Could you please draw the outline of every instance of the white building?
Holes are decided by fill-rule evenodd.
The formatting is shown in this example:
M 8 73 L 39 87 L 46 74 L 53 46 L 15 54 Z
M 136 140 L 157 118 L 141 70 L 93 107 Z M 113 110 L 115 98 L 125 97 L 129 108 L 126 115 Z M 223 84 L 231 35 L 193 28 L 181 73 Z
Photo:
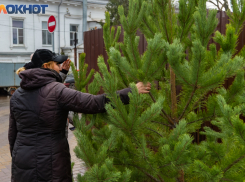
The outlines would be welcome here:
M 37 49 L 49 49 L 57 53 L 63 53 L 69 56 L 70 60 L 74 61 L 74 34 L 77 29 L 78 46 L 77 55 L 83 51 L 83 0 L 1 0 L 0 5 L 0 45 L 0 62 L 7 62 L 22 63 L 30 61 L 30 55 Z M 105 19 L 105 5 L 109 2 L 104 0 L 87 0 L 87 30 L 90 30 L 94 28 L 102 28 L 98 22 Z M 16 14 L 5 13 L 1 7 L 2 3 L 5 7 L 8 5 L 14 5 L 18 7 L 21 5 L 26 5 L 26 7 L 30 7 L 30 5 L 43 5 L 47 3 L 48 7 L 44 9 L 46 10 L 45 14 L 41 13 L 37 14 L 29 14 L 27 9 L 26 14 L 22 14 L 19 12 Z M 57 25 L 54 33 L 50 34 L 47 29 L 47 22 L 50 15 L 55 16 Z M 53 48 L 52 36 L 54 36 L 54 51 Z M 13 8 L 8 8 L 9 11 L 14 11 Z

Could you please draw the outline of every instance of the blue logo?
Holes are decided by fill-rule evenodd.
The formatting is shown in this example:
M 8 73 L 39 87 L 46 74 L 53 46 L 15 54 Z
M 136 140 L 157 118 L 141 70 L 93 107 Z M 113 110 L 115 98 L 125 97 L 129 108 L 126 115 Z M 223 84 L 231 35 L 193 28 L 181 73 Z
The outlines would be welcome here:
M 3 11 L 4 14 L 27 14 L 27 10 L 29 13 L 30 14 L 41 14 L 39 13 L 45 14 L 45 11 L 48 6 L 48 4 L 40 5 L 37 4 L 33 5 L 15 5 L 11 4 L 4 6 L 6 5 L 1 4 L 0 7 L 0 15 Z

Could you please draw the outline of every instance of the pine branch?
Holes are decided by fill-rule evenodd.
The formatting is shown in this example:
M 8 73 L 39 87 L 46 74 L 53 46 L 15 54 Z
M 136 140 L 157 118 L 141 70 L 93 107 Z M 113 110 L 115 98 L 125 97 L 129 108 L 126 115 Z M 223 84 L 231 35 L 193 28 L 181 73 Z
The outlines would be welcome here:
M 149 94 L 154 103 L 156 103 L 156 101 L 154 97 L 151 93 L 150 91 Z
M 88 165 L 89 165 L 90 169 L 92 165 L 92 162 L 90 161 L 86 152 L 87 152 L 89 151 L 85 151 L 83 147 L 78 147 L 80 148 L 81 148 L 81 149 L 86 156 L 86 158 L 88 161 L 89 162 L 85 164 Z
M 189 98 L 189 99 L 181 115 L 179 116 L 178 120 L 181 120 L 185 113 L 193 97 L 196 90 L 196 87 L 195 87 L 192 92 L 190 97 Z
M 159 174 L 157 175 L 158 177 L 161 181 L 161 182 L 165 182 L 163 178 L 162 180 L 162 178 Z
M 131 48 L 132 48 L 132 52 L 134 57 L 135 63 L 137 69 L 138 71 L 138 67 L 137 60 L 135 54 L 134 48 L 132 43 L 131 36 L 130 38 L 130 42 L 129 40 L 130 44 Z M 134 40 L 133 39 L 133 41 L 134 41 Z
M 193 121 L 186 124 L 191 124 L 196 122 L 199 121 L 209 119 L 214 117 L 216 115 L 212 115 L 212 116 L 204 118 L 203 118 L 196 120 Z
M 124 127 L 125 131 L 127 131 L 127 127 L 126 129 L 119 120 L 116 119 L 119 117 L 114 116 L 113 113 L 111 113 L 115 120 L 119 122 L 123 128 L 122 128 L 118 126 L 117 127 L 123 130 Z
M 219 160 L 221 160 L 221 159 L 218 153 L 215 151 L 210 147 L 207 147 L 218 156 Z
M 186 24 L 186 20 L 184 24 L 182 31 L 183 30 L 180 37 L 180 42 L 181 42 L 184 31 Z M 191 12 L 189 12 L 187 19 L 188 20 Z M 190 24 L 190 28 L 192 25 L 193 24 Z M 188 29 L 189 29 L 189 28 L 188 27 Z
M 207 94 L 205 92 L 204 94 L 200 96 L 200 97 L 193 105 L 191 109 L 192 110 L 194 110 L 196 106 L 200 103 L 201 99 Z
M 185 81 L 186 83 L 192 87 L 194 87 L 194 85 L 187 82 L 188 81 L 184 79 L 186 78 L 184 78 L 180 75 L 178 75 L 181 79 Z
M 146 22 L 146 21 L 143 17 L 142 19 L 144 23 L 147 27 L 150 32 L 154 35 L 154 34 L 150 28 L 150 27 Z
M 172 11 L 171 0 L 168 0 L 169 11 L 168 12 L 168 18 L 166 19 L 169 19 L 170 24 L 170 28 L 171 32 L 170 30 L 171 34 L 173 30 L 172 26 L 173 28 L 172 18 L 171 13 Z M 171 40 L 168 41 L 171 41 L 171 42 L 168 43 L 172 43 L 172 38 L 173 37 L 169 37 L 171 38 Z
M 166 27 L 166 23 L 164 23 L 165 34 L 166 34 L 168 42 L 170 43 L 170 38 L 169 40 L 168 32 Z
M 170 165 L 174 162 L 177 162 L 180 158 L 180 154 L 175 161 L 171 161 L 171 162 L 163 166 L 161 166 L 157 169 L 163 168 Z M 184 146 L 180 153 L 182 153 L 184 150 L 188 142 L 189 141 L 187 141 Z
M 143 169 L 140 167 L 133 164 L 113 164 L 116 165 L 124 165 L 122 166 L 126 165 L 127 167 L 127 165 L 132 166 L 136 168 L 142 172 L 150 178 L 156 182 L 163 182 L 161 181 L 160 181 L 153 177 L 152 175 L 145 171 L 145 169 Z
M 218 81 L 214 83 L 213 84 L 202 87 L 200 85 L 200 89 L 204 89 L 211 86 L 219 83 L 221 81 Z
M 171 118 L 168 116 L 164 109 L 161 110 L 164 115 L 168 120 L 168 121 L 173 127 L 175 125 Z M 154 102 L 155 104 L 156 102 L 156 101 L 154 97 L 151 93 L 150 91 L 149 94 L 151 98 Z
M 240 93 L 238 92 L 234 92 L 236 93 L 232 94 L 232 96 L 229 96 L 231 97 L 227 100 L 227 104 L 231 102 L 232 102 L 233 98 L 238 94 Z
M 161 116 L 166 120 L 168 120 L 168 118 L 162 114 L 160 112 L 160 116 Z M 148 103 L 145 103 L 150 107 L 152 106 Z M 165 126 L 174 127 L 171 125 L 167 125 Z M 153 101 L 156 100 L 152 97 L 154 96 L 151 97 L 154 99 Z M 157 101 L 155 101 L 155 102 L 156 102 Z
M 145 128 L 147 129 L 154 132 L 162 137 L 163 137 L 161 134 L 154 130 L 150 128 L 146 127 Z
M 130 132 L 130 133 L 132 137 L 135 141 L 138 146 L 140 146 L 140 143 L 137 139 L 133 134 L 133 133 Z
M 117 102 L 113 96 L 114 103 L 115 103 L 118 110 L 121 114 L 121 115 L 123 118 L 123 119 L 125 122 L 126 124 L 126 117 L 125 119 L 123 113 L 122 113 L 120 108 L 117 104 Z M 109 94 L 111 92 L 104 87 L 104 89 L 106 89 Z M 119 123 L 121 124 L 120 121 Z
M 150 61 L 148 61 L 147 68 L 145 75 L 147 75 L 148 71 L 149 70 L 151 61 Z M 150 59 L 151 60 L 152 58 L 152 52 L 150 51 L 151 52 L 149 60 Z M 158 50 L 157 48 L 156 53 Z
M 138 106 L 136 104 L 135 108 L 136 107 L 134 114 L 135 113 L 134 115 L 135 117 L 137 112 Z M 132 130 L 134 123 L 135 122 L 132 122 L 131 129 Z M 138 102 L 138 98 L 137 96 L 137 100 Z
M 228 120 L 232 127 L 233 127 L 233 125 L 230 119 L 228 119 Z
M 243 159 L 245 156 L 245 154 L 236 160 L 225 169 L 224 172 L 225 173 L 233 166 Z
M 166 24 L 166 22 L 162 23 L 164 24 L 164 28 L 165 34 L 167 36 L 167 40 L 170 44 L 170 39 L 169 38 L 167 29 Z M 157 3 L 162 7 L 164 7 L 164 5 L 162 3 L 158 2 Z M 163 16 L 163 19 L 166 20 L 166 18 L 167 17 Z M 159 31 L 161 32 L 160 29 Z M 164 13 L 163 14 L 164 16 Z M 160 21 L 159 20 L 159 22 L 160 22 Z
M 146 122 L 150 119 L 152 118 L 150 118 L 146 120 L 139 125 L 141 125 Z M 153 117 L 158 113 L 154 113 L 156 114 L 150 115 Z
M 172 69 L 170 65 L 170 77 L 171 93 L 171 112 L 173 120 L 177 119 L 178 118 L 177 105 L 176 87 L 176 76 L 173 69 Z
M 126 82 L 127 81 L 123 79 L 123 74 L 122 76 L 123 72 L 122 74 L 121 70 L 118 69 L 118 71 L 121 77 L 125 87 L 129 87 L 128 86 Z
M 156 123 L 164 125 L 169 127 L 173 127 L 170 125 L 168 125 L 160 122 L 154 121 L 151 122 Z
M 243 136 L 243 132 L 245 131 L 241 132 L 241 130 L 239 130 L 239 135 L 240 133 L 241 137 L 245 143 L 245 140 Z M 240 127 L 240 129 L 241 129 L 241 128 Z
M 233 181 L 235 180 L 225 179 L 227 178 L 222 178 L 222 180 L 227 181 Z
M 136 78 L 132 76 L 134 75 L 131 75 L 129 71 L 124 69 L 122 68 L 124 67 L 121 67 L 126 73 L 132 77 L 135 81 L 139 82 L 140 81 Z
M 164 119 L 168 120 L 167 117 L 166 117 L 162 114 L 160 112 L 160 117 L 161 115 Z
M 195 85 L 190 97 L 182 113 L 179 118 L 179 120 L 182 119 L 182 118 L 184 115 L 190 103 L 191 102 L 195 92 L 197 89 L 197 85 L 199 74 L 199 70 L 201 61 L 201 57 L 200 56 L 198 67 L 198 71 L 197 72 Z
M 159 25 L 160 19 L 159 17 L 157 22 L 158 22 L 156 25 L 158 29 L 159 32 L 163 32 L 161 31 L 161 27 Z
M 148 176 L 148 177 L 157 182 L 162 182 L 158 180 L 148 173 L 142 169 L 136 166 L 135 167 Z
M 164 60 L 163 62 L 157 69 L 150 77 L 150 78 L 154 76 L 153 75 L 157 73 L 159 69 L 162 69 L 163 65 L 165 62 Z
M 155 170 L 154 169 L 154 168 L 151 164 L 149 160 L 147 158 L 145 154 L 145 152 L 144 147 L 142 147 L 144 155 L 145 160 L 148 161 L 149 166 L 150 164 L 151 169 Z

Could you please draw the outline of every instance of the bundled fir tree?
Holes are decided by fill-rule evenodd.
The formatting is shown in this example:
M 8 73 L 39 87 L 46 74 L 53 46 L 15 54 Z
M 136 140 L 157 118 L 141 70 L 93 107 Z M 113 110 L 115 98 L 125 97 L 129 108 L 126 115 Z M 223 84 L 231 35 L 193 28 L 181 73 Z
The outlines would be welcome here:
M 111 102 L 106 107 L 107 113 L 95 115 L 85 115 L 80 119 L 76 117 L 76 135 L 78 144 L 75 149 L 76 155 L 84 161 L 88 169 L 84 176 L 78 175 L 78 181 L 88 182 L 115 181 L 123 182 L 132 181 L 147 182 L 151 181 L 164 182 L 186 181 L 190 182 L 223 181 L 243 181 L 245 177 L 245 124 L 239 117 L 245 114 L 245 93 L 244 67 L 245 48 L 238 53 L 236 49 L 238 40 L 245 18 L 245 11 L 244 0 L 237 2 L 233 0 L 233 13 L 227 12 L 231 23 L 227 25 L 226 34 L 215 32 L 218 22 L 216 16 L 217 10 L 210 10 L 207 15 L 205 0 L 180 0 L 178 13 L 176 13 L 170 0 L 129 0 L 129 14 L 125 17 L 123 6 L 119 7 L 120 20 L 124 31 L 124 42 L 117 43 L 121 30 L 119 26 L 116 31 L 114 27 L 110 28 L 110 15 L 106 12 L 106 22 L 104 26 L 104 40 L 108 57 L 109 70 L 106 65 L 103 57 L 98 57 L 98 64 L 101 74 L 96 73 L 94 81 L 90 86 L 88 92 L 95 94 L 100 85 Z M 195 132 L 200 129 L 202 124 L 208 120 L 218 128 L 218 132 L 209 127 L 205 127 L 202 133 L 207 139 L 199 144 L 194 143 L 191 133 Z M 139 81 L 150 81 L 153 85 L 155 80 L 159 82 L 159 89 L 152 87 L 150 94 L 138 94 L 135 83 Z M 124 105 L 118 97 L 115 91 L 127 87 L 131 87 L 132 91 L 129 95 L 130 99 L 129 105 Z M 143 33 L 147 41 L 147 49 L 141 56 L 138 49 L 139 37 L 135 34 L 138 29 Z M 226 79 L 235 76 L 235 80 L 226 90 L 223 85 Z M 176 95 L 176 85 L 181 85 L 181 92 Z M 215 44 L 209 44 L 213 32 Z M 220 45 L 219 51 L 216 50 L 216 44 Z M 87 126 L 86 121 L 90 121 Z

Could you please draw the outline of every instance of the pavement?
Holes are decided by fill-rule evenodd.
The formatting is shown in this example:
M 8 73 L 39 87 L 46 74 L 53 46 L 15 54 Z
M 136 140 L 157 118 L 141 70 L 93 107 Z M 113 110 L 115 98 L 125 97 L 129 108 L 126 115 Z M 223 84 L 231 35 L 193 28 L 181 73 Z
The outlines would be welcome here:
M 9 106 L 10 96 L 0 95 L 0 182 L 10 182 L 11 180 L 11 158 L 9 150 L 8 137 L 9 114 Z M 73 168 L 73 176 L 76 182 L 77 173 L 82 175 L 86 172 L 86 168 L 84 165 L 83 161 L 77 158 L 73 150 L 77 144 L 76 139 L 72 132 L 72 131 L 69 130 L 68 136 L 68 140 L 70 148 L 71 157 L 71 161 L 75 163 L 74 167 Z

